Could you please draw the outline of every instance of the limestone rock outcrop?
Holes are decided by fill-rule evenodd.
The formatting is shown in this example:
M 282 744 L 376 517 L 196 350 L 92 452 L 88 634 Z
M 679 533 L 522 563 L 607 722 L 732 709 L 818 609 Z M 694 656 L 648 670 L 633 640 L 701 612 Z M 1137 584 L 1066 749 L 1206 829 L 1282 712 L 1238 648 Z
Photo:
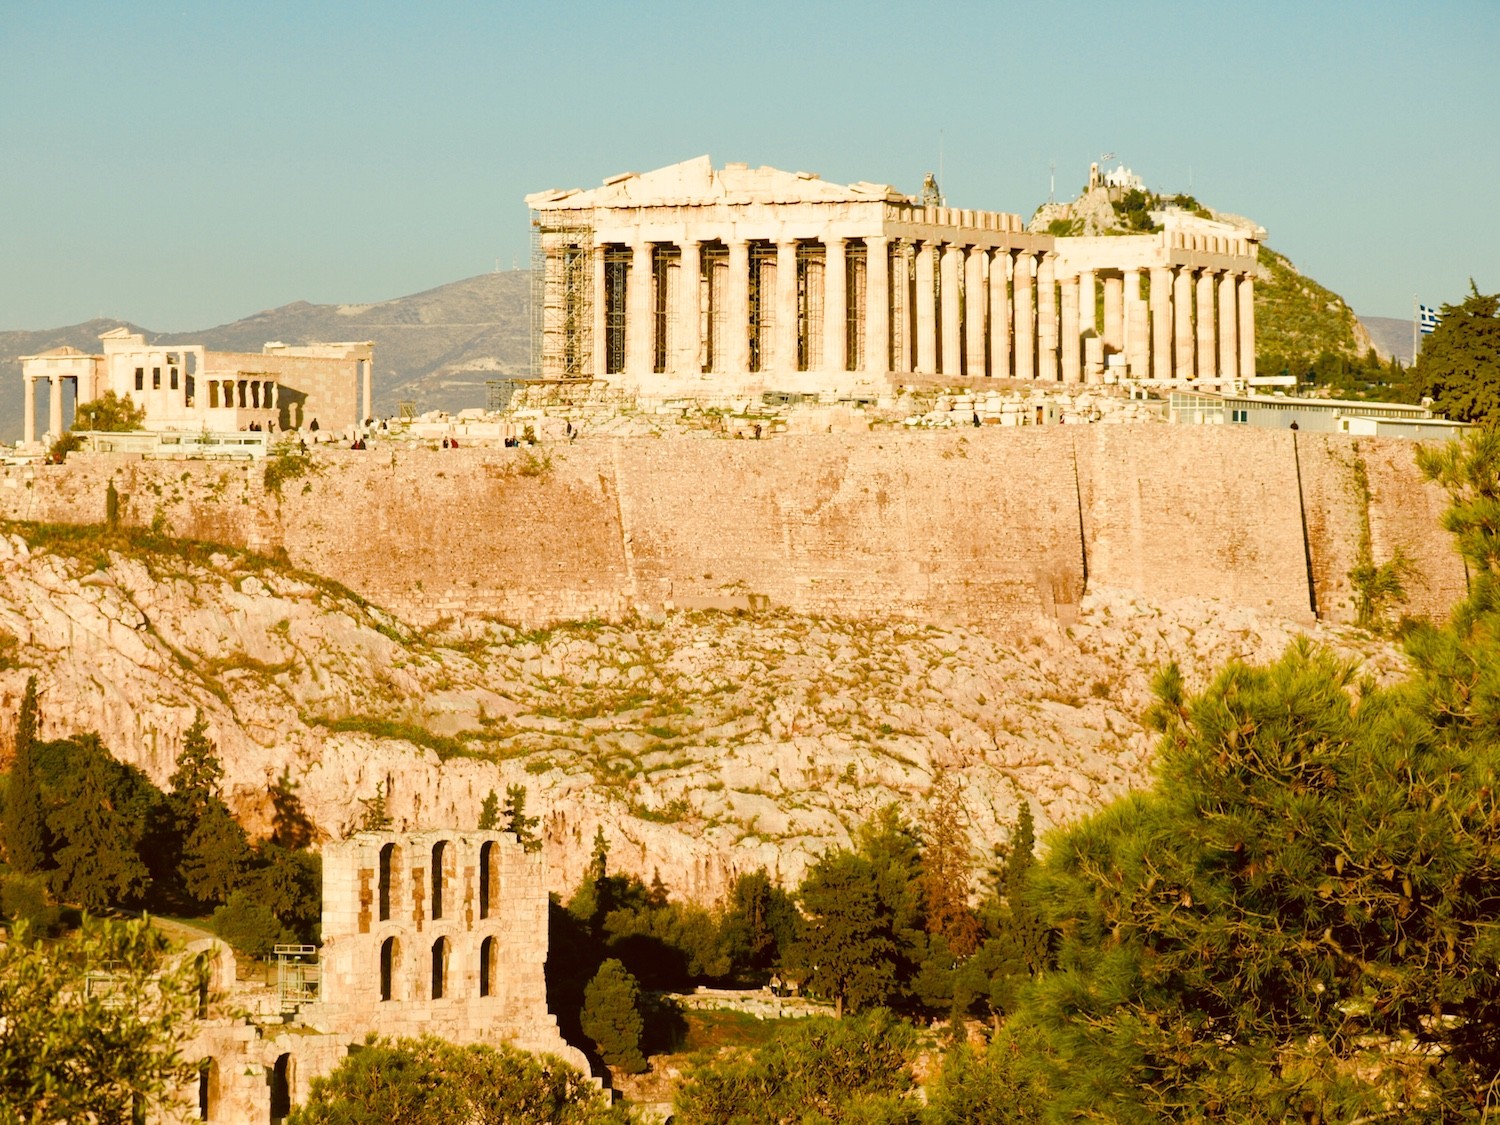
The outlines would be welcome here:
M 0 643 L 0 726 L 12 724 L 27 675 L 38 675 L 44 738 L 96 729 L 112 752 L 166 785 L 185 731 L 201 708 L 225 766 L 225 797 L 252 832 L 271 831 L 274 787 L 292 791 L 325 839 L 350 833 L 380 785 L 398 829 L 474 828 L 485 795 L 521 784 L 541 822 L 553 890 L 577 884 L 599 825 L 611 842 L 611 863 L 702 901 L 716 900 L 735 874 L 762 866 L 794 884 L 809 861 L 890 800 L 920 819 L 938 776 L 956 778 L 978 857 L 1008 836 L 1020 800 L 1030 801 L 1041 829 L 1076 819 L 1147 779 L 1154 741 L 1140 723 L 1156 668 L 1176 658 L 1195 687 L 1226 659 L 1267 660 L 1303 632 L 1361 658 L 1378 679 L 1399 673 L 1402 659 L 1393 647 L 1351 630 L 1301 625 L 1200 599 L 1153 606 L 1128 591 L 1091 589 L 1069 627 L 1043 618 L 1023 640 L 896 620 L 819 618 L 788 613 L 680 612 L 610 624 L 584 622 L 528 633 L 477 616 L 419 632 L 332 583 L 246 555 L 177 544 L 31 532 L 0 537 Z

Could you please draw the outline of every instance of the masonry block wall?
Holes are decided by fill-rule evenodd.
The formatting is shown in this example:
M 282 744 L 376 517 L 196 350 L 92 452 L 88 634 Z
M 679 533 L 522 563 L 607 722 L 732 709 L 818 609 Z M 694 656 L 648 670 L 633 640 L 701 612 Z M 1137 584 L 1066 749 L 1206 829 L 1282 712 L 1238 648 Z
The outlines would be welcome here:
M 526 449 L 319 451 L 320 471 L 269 493 L 260 466 L 72 457 L 66 465 L 0 469 L 0 514 L 17 519 L 99 522 L 110 478 L 125 497 L 124 518 L 145 525 L 158 517 L 179 534 L 286 554 L 293 563 L 335 579 L 373 601 L 417 622 L 481 612 L 526 625 L 675 605 L 742 604 L 752 595 L 797 611 L 837 614 L 882 613 L 1016 630 L 1077 599 L 1087 582 L 1135 589 L 1147 597 L 1211 596 L 1292 616 L 1352 620 L 1348 583 L 1366 513 L 1376 563 L 1401 546 L 1422 573 L 1412 584 L 1411 611 L 1440 616 L 1464 591 L 1463 567 L 1436 521 L 1447 500 L 1419 476 L 1407 441 L 1205 427 L 1095 426 L 959 429 L 942 433 L 786 436 L 767 441 L 596 441 L 550 449 L 551 466 L 540 470 Z M 1357 454 L 1367 467 L 1368 500 L 1354 486 L 1349 464 Z
M 432 1033 L 455 1042 L 509 1042 L 566 1056 L 571 1055 L 547 1009 L 544 971 L 548 946 L 548 899 L 542 855 L 527 853 L 510 833 L 433 831 L 420 833 L 368 832 L 325 846 L 320 1001 L 303 1014 L 308 1022 L 330 1032 L 357 1035 L 373 1025 L 392 1036 Z

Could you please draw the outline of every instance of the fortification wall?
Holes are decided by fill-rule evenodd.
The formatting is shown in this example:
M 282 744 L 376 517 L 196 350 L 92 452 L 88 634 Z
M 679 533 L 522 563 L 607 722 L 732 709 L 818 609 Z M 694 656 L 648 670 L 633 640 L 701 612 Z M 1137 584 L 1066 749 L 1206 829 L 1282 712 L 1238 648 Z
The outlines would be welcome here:
M 820 613 L 892 612 L 925 619 L 1028 628 L 1038 613 L 1066 612 L 1089 582 L 1135 589 L 1158 600 L 1203 594 L 1296 617 L 1353 618 L 1347 573 L 1356 561 L 1364 501 L 1348 467 L 1356 454 L 1366 463 L 1373 558 L 1383 563 L 1398 544 L 1422 573 L 1412 584 L 1412 610 L 1438 616 L 1464 591 L 1463 571 L 1436 519 L 1446 500 L 1418 477 L 1410 442 L 1211 427 L 1092 426 L 779 437 L 771 441 L 659 440 L 586 441 L 537 454 L 525 449 L 318 451 L 318 471 L 268 492 L 262 465 L 131 461 L 115 456 L 72 456 L 66 466 L 9 467 L 0 478 L 0 515 L 63 522 L 102 520 L 109 479 L 125 497 L 124 519 L 194 537 L 277 552 L 416 622 L 480 612 L 527 625 L 665 606 L 769 604 Z

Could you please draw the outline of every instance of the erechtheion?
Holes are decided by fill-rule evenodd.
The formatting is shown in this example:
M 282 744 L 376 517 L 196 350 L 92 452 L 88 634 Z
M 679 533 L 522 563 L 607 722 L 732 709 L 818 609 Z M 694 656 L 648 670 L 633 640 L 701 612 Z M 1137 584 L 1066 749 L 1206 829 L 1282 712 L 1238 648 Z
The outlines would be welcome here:
M 49 389 L 48 434 L 54 439 L 64 432 L 64 388 L 71 380 L 77 405 L 100 399 L 107 390 L 144 408 L 146 430 L 235 432 L 250 428 L 286 430 L 309 426 L 315 419 L 323 429 L 340 429 L 372 416 L 372 342 L 290 345 L 268 342 L 261 353 L 219 352 L 195 344 L 147 344 L 142 335 L 121 327 L 102 334 L 103 354 L 89 354 L 68 346 L 21 358 L 24 386 L 24 442 L 36 442 L 36 387 L 45 381 Z
M 831 184 L 812 174 L 730 164 L 719 170 L 702 157 L 652 172 L 611 177 L 600 188 L 545 191 L 527 196 L 541 265 L 539 374 L 550 379 L 604 379 L 648 396 L 738 394 L 758 392 L 877 394 L 895 385 L 1006 379 L 1068 384 L 1133 380 L 1154 385 L 1228 389 L 1254 370 L 1253 283 L 1260 233 L 1173 210 L 1151 235 L 1069 238 L 1028 232 L 1018 214 L 947 208 L 876 183 Z

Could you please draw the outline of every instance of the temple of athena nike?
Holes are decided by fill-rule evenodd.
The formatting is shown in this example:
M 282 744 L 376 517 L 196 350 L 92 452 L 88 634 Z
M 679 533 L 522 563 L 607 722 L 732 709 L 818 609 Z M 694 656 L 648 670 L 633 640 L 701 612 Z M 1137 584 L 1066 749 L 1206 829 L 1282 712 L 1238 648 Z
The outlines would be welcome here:
M 1170 210 L 1160 215 L 1161 231 L 1136 236 L 1063 237 L 1028 231 L 1017 214 L 951 208 L 874 183 L 832 184 L 812 174 L 730 164 L 716 170 L 706 156 L 647 173 L 613 176 L 597 188 L 544 191 L 527 196 L 538 259 L 537 370 L 547 380 L 603 380 L 641 396 L 715 398 L 766 392 L 859 396 L 883 394 L 898 386 L 979 385 L 991 379 L 1056 384 L 1124 384 L 1230 390 L 1254 373 L 1253 281 L 1261 232 Z M 1094 169 L 1090 188 L 1107 189 Z

